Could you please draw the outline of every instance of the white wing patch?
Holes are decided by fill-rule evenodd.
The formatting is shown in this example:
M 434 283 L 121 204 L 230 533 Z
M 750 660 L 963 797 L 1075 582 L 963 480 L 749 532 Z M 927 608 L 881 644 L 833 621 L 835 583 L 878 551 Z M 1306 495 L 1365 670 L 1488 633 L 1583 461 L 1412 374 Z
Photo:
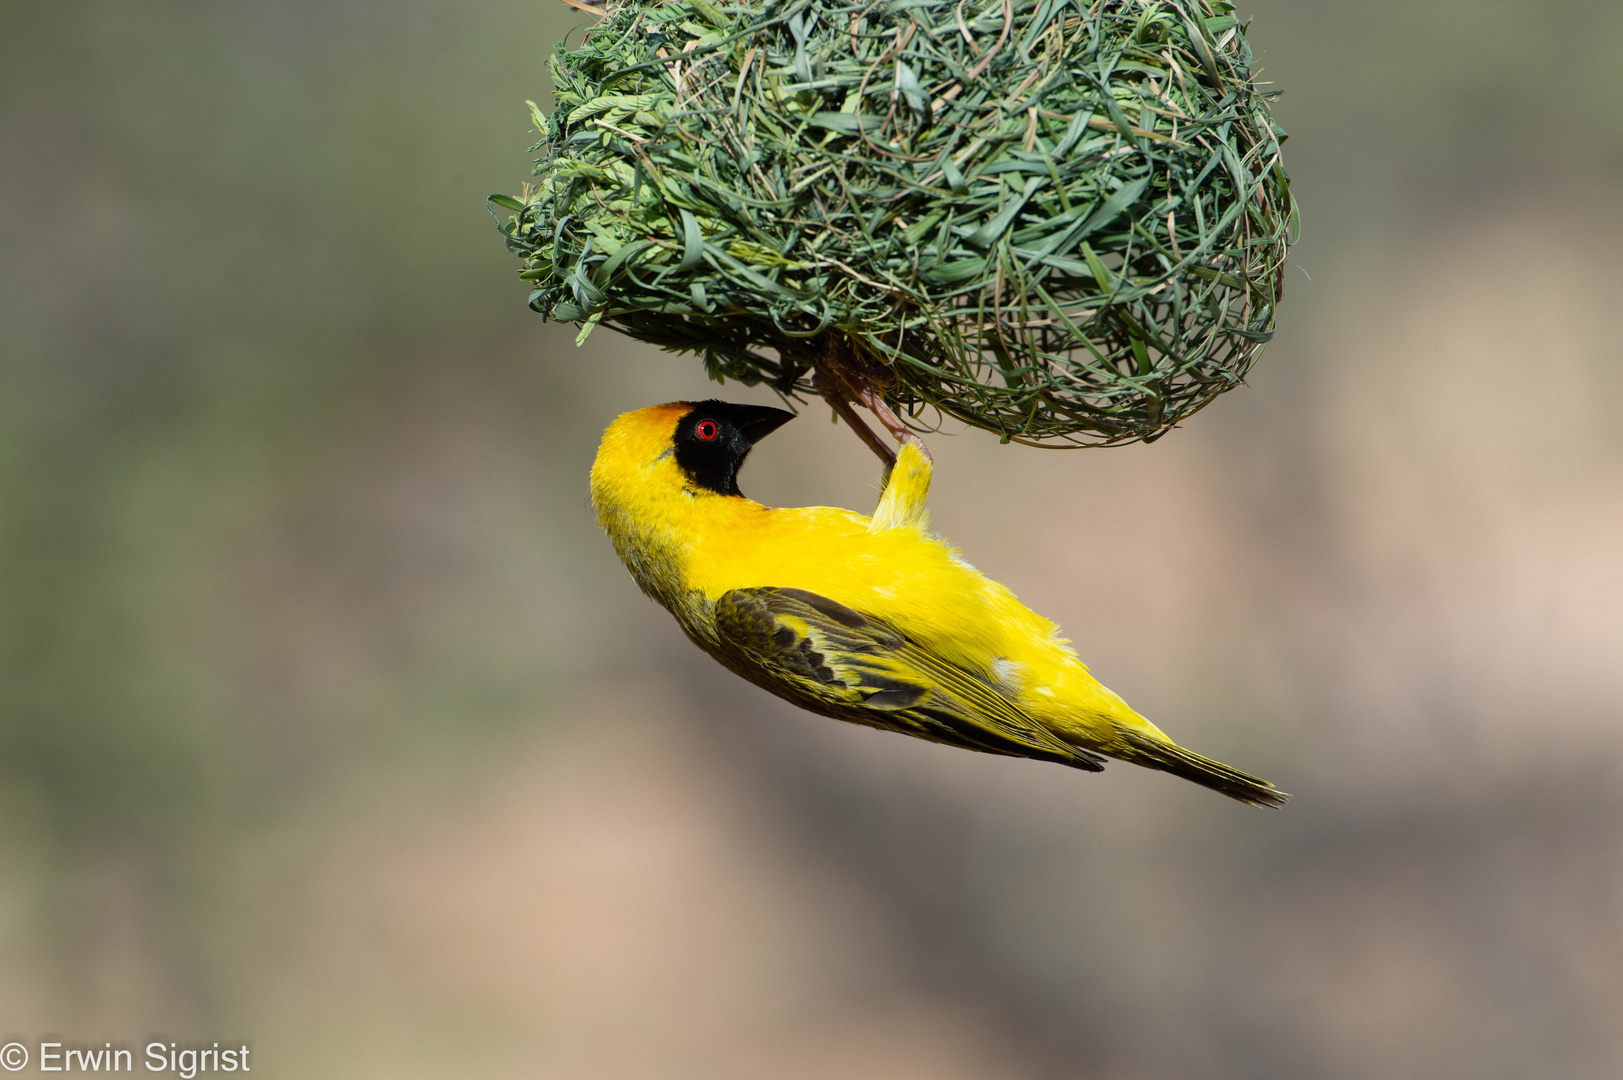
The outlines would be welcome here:
M 1007 689 L 1016 694 L 1022 693 L 1025 680 L 1025 665 L 1007 658 L 1000 658 L 993 663 L 994 673 Z

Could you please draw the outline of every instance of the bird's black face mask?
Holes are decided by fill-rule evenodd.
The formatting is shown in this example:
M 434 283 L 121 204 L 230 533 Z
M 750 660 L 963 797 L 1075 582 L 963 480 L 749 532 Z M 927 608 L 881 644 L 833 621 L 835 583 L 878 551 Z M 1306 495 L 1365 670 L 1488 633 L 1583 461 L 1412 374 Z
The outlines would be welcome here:
M 737 473 L 748 453 L 755 443 L 794 417 L 793 413 L 772 407 L 727 403 L 715 399 L 696 403 L 677 425 L 674 438 L 675 461 L 693 484 L 721 494 L 737 496 L 742 494 L 737 485 Z

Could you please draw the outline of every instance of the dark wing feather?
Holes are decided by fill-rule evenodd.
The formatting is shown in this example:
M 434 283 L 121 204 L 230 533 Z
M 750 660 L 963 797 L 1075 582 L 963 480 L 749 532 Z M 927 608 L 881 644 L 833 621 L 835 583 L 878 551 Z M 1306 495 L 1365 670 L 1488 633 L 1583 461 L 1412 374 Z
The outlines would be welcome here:
M 976 675 L 933 654 L 881 622 L 820 595 L 798 589 L 764 587 L 729 591 L 718 600 L 714 612 L 720 659 L 732 670 L 779 696 L 819 713 L 982 752 L 1055 761 L 1092 771 L 1102 770 L 1103 758 L 1066 743 L 1025 714 L 1005 693 Z

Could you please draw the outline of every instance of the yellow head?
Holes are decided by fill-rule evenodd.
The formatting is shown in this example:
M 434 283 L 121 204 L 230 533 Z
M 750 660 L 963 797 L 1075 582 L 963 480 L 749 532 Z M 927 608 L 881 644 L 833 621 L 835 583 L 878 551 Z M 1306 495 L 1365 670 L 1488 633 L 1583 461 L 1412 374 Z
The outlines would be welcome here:
M 600 516 L 612 503 L 678 493 L 738 496 L 737 473 L 753 444 L 794 416 L 782 409 L 709 400 L 700 402 L 674 402 L 622 414 L 606 429 L 591 474 L 593 501 Z
M 622 414 L 606 429 L 591 474 L 591 499 L 598 521 L 646 589 L 650 559 L 661 563 L 673 557 L 691 523 L 695 503 L 705 499 L 743 499 L 737 485 L 737 473 L 753 444 L 794 416 L 783 409 L 710 401 L 669 403 Z

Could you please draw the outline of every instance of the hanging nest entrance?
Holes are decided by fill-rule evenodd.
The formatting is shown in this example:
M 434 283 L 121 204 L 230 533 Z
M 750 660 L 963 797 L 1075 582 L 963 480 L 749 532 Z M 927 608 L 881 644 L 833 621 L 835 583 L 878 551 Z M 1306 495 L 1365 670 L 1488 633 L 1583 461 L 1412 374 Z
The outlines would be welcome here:
M 1266 94 L 1255 86 L 1251 51 L 1230 5 L 1202 0 L 905 0 L 878 2 L 796 0 L 747 7 L 704 0 L 632 1 L 610 8 L 578 48 L 552 57 L 556 109 L 534 119 L 544 135 L 534 188 L 492 200 L 513 213 L 503 228 L 533 287 L 529 304 L 548 319 L 582 323 L 582 339 L 600 323 L 667 349 L 700 355 L 711 377 L 769 384 L 788 397 L 809 395 L 819 354 L 846 353 L 888 403 L 911 417 L 930 406 L 1008 439 L 1052 446 L 1151 440 L 1240 381 L 1272 334 L 1295 213 Z

